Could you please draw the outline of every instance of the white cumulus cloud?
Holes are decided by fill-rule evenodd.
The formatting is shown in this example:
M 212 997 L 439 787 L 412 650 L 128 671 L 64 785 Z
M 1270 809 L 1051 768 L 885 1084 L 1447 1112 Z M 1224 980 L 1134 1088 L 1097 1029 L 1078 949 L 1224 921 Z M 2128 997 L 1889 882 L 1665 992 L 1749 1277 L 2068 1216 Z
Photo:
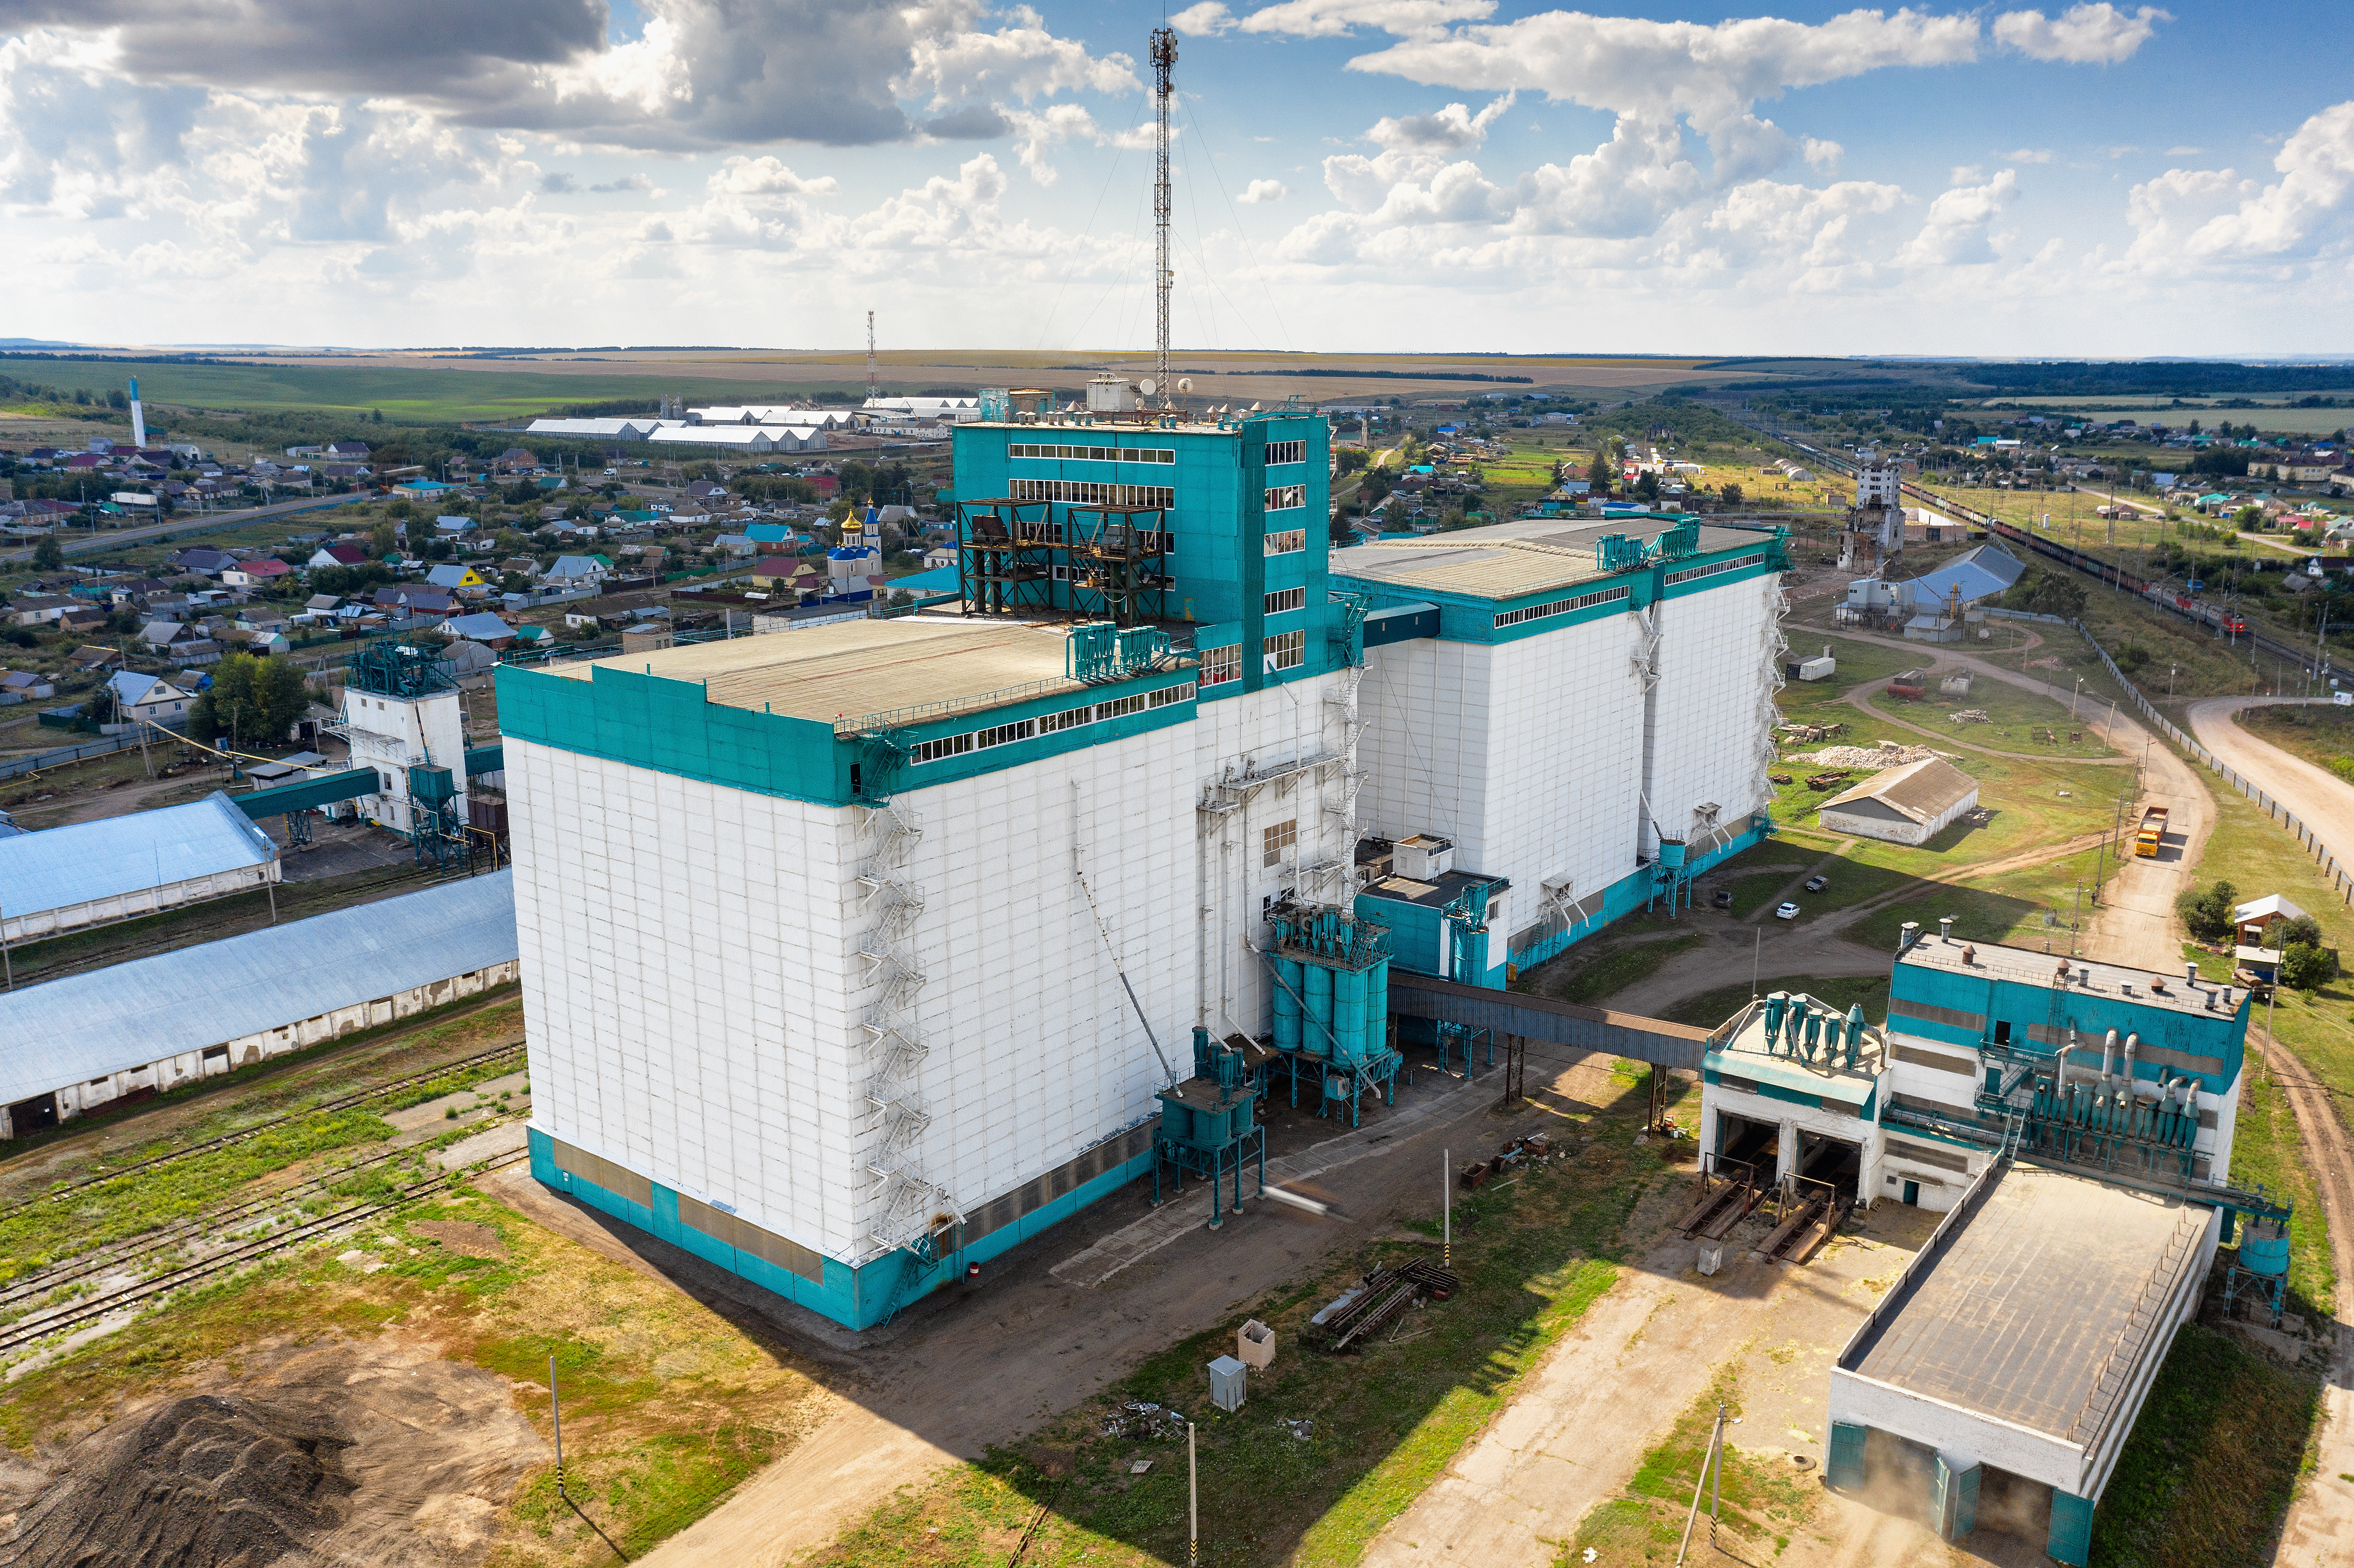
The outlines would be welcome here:
M 1269 204 L 1282 201 L 1293 194 L 1288 186 L 1275 179 L 1261 178 L 1252 180 L 1237 200 L 1246 204 Z
M 1974 265 L 1997 260 L 1992 228 L 2017 187 L 2017 175 L 2007 168 L 1983 183 L 1956 185 L 1932 201 L 1924 228 L 1897 256 L 1898 264 L 1913 267 Z M 1977 170 L 1955 172 L 1975 177 Z
M 2235 173 L 2174 170 L 2132 188 L 2128 212 L 2138 235 L 2128 257 L 2142 265 L 2159 266 L 2235 259 L 2305 257 L 2316 254 L 2325 246 L 2354 237 L 2354 101 L 2346 101 L 2311 116 L 2287 139 L 2273 164 L 2280 178 L 2268 185 L 2240 178 Z
M 2011 11 L 1997 17 L 1991 29 L 1997 41 L 2037 59 L 2073 64 L 2114 64 L 2130 58 L 2154 35 L 2158 22 L 2173 20 L 2169 13 L 2145 5 L 2130 15 L 2105 0 L 2095 4 L 2076 4 L 2054 19 L 2035 11 Z
M 1495 0 L 1283 0 L 1251 14 L 1241 24 L 1245 31 L 1278 33 L 1309 37 L 1336 37 L 1352 34 L 1361 27 L 1402 36 L 1416 36 L 1439 30 L 1453 23 L 1483 19 L 1495 12 Z

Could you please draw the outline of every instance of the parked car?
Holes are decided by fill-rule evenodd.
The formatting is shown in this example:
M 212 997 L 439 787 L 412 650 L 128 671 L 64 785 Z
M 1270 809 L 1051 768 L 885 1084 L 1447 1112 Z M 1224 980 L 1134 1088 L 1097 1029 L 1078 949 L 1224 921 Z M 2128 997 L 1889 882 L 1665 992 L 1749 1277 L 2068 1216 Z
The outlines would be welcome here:
M 1809 893 L 1819 893 L 1828 886 L 1828 877 L 1820 874 L 1808 879 L 1804 885 L 1804 890 Z
M 1734 895 L 1731 889 L 1719 889 L 1712 895 L 1712 904 L 1716 908 L 1728 909 L 1734 906 Z
M 1793 902 L 1784 902 L 1775 910 L 1776 917 L 1782 920 L 1795 920 L 1800 913 L 1799 906 Z

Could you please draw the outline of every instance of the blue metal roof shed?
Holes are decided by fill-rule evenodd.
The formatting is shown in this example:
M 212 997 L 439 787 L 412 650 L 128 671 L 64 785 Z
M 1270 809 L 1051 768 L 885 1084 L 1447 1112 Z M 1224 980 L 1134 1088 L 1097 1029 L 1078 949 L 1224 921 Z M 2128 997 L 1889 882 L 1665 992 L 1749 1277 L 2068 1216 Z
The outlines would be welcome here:
M 237 870 L 268 867 L 278 856 L 277 845 L 222 793 L 217 791 L 199 801 L 20 834 L 0 842 L 0 913 L 12 924 L 38 914 L 172 885 Z
M 1978 546 L 1944 567 L 1909 583 L 1915 608 L 1946 601 L 1954 589 L 1958 588 L 1961 602 L 1967 605 L 2000 594 L 2016 583 L 2024 570 L 2022 563 L 1992 545 Z
M 519 954 L 511 871 L 502 871 L 0 994 L 0 1104 L 13 1103 L 72 1084 L 87 1082 L 514 959 Z

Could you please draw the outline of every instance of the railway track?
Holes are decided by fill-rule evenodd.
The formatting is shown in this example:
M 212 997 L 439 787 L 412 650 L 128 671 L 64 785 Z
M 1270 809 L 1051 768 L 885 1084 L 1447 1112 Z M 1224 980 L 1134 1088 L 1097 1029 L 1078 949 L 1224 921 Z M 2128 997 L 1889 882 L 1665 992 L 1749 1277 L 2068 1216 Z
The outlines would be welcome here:
M 24 1305 L 43 1296 L 207 1237 L 228 1234 L 332 1193 L 334 1189 L 368 1171 L 405 1159 L 415 1151 L 406 1148 L 387 1150 L 309 1178 L 264 1196 L 203 1212 L 150 1231 L 122 1239 L 0 1285 L 0 1316 L 27 1308 Z M 519 1112 L 490 1117 L 467 1125 L 468 1136 L 518 1119 Z
M 506 1058 L 525 1059 L 525 1044 L 519 1041 L 439 1065 L 430 1069 L 351 1093 L 178 1150 L 47 1190 L 39 1195 L 0 1208 L 0 1222 L 38 1207 L 61 1202 L 78 1193 L 202 1154 L 237 1144 L 289 1123 L 349 1109 L 474 1066 Z
M 2253 650 L 2311 674 L 2327 673 L 2340 666 L 2314 650 L 2258 630 L 2227 607 L 2169 588 L 2166 584 L 2027 529 L 1914 482 L 1904 482 L 1902 492 L 1987 529 L 1991 536 L 2063 566 L 2236 644 L 2245 641 Z M 1852 476 L 1857 467 L 1853 461 L 1822 448 L 1753 425 L 1753 429 L 1837 471 Z
M 357 1202 L 272 1235 L 235 1245 L 211 1256 L 121 1288 L 63 1306 L 55 1312 L 0 1329 L 0 1354 L 7 1353 L 55 1334 L 103 1318 L 373 1218 L 457 1185 L 468 1177 L 455 1171 L 431 1177 L 405 1188 L 390 1198 Z M 528 1159 L 527 1151 L 518 1150 L 487 1160 L 484 1170 L 503 1169 Z

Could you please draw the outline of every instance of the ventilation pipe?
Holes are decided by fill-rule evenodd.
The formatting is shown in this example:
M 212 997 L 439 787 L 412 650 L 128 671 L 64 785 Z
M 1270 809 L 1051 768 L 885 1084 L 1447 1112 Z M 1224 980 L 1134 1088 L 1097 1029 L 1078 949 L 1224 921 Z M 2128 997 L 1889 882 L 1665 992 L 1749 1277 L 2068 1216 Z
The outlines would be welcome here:
M 2118 1032 L 2114 1028 L 2107 1030 L 2104 1044 L 2102 1065 L 2100 1075 L 2100 1088 L 2105 1093 L 2111 1086 L 2114 1062 L 2118 1042 Z
M 1951 943 L 1951 930 L 1955 918 L 1951 916 L 1943 916 L 1938 918 L 1941 942 Z
M 2057 1055 L 2056 1094 L 2063 1103 L 2069 1087 L 2068 1073 L 2071 1054 L 2076 1046 L 2076 1033 L 2073 1024 L 2068 1026 L 2065 1042 Z
M 2135 1058 L 2138 1044 L 2138 1033 L 2129 1033 L 2126 1037 L 2122 1067 L 2122 1087 L 2129 1105 L 2136 1100 L 2134 1075 Z
M 1900 943 L 1897 951 L 1900 956 L 1917 941 L 1920 934 L 1920 924 L 1916 921 L 1906 921 L 1900 927 Z

